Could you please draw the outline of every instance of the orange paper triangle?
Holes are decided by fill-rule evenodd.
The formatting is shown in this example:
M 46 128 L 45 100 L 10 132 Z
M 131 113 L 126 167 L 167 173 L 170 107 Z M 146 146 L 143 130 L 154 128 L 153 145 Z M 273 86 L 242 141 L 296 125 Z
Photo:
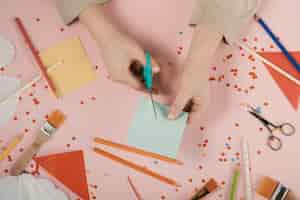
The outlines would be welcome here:
M 273 69 L 268 65 L 265 64 L 265 65 L 273 78 L 276 82 L 289 101 L 292 105 L 295 110 L 299 109 L 298 108 L 300 92 L 300 86 L 299 86 L 295 83 L 279 73 Z M 296 78 L 300 80 L 300 74 L 290 63 L 284 55 L 283 53 L 277 52 L 263 52 L 259 54 L 274 64 L 280 67 L 287 72 L 292 75 Z M 290 52 L 295 59 L 300 63 L 300 52 Z
M 82 151 L 74 151 L 70 152 L 34 158 L 37 164 L 45 169 L 51 175 L 67 187 L 73 192 L 85 200 L 89 200 L 89 194 L 88 190 L 87 179 L 85 171 L 85 167 L 83 153 Z

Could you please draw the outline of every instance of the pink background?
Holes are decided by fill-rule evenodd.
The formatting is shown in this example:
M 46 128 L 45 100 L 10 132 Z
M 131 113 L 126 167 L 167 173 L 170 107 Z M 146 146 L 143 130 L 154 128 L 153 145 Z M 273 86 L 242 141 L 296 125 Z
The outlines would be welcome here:
M 40 155 L 44 155 L 80 149 L 84 150 L 89 185 L 98 185 L 97 189 L 89 186 L 91 197 L 98 199 L 135 199 L 128 186 L 126 177 L 130 175 L 142 195 L 146 199 L 187 199 L 196 187 L 201 186 L 212 176 L 220 183 L 221 189 L 209 199 L 227 199 L 233 166 L 237 162 L 236 153 L 240 153 L 240 140 L 243 135 L 249 139 L 253 182 L 263 175 L 274 177 L 287 185 L 300 197 L 300 187 L 299 134 L 289 137 L 282 137 L 285 147 L 279 152 L 273 152 L 266 147 L 267 129 L 260 130 L 261 124 L 252 118 L 239 104 L 243 102 L 261 106 L 264 114 L 271 120 L 278 122 L 288 121 L 294 124 L 299 131 L 300 127 L 299 112 L 295 112 L 262 63 L 248 59 L 248 54 L 234 47 L 222 46 L 211 67 L 211 76 L 217 79 L 210 82 L 212 91 L 211 105 L 207 113 L 202 115 L 201 120 L 192 122 L 186 129 L 178 157 L 184 162 L 184 166 L 174 166 L 160 162 L 156 165 L 153 160 L 109 149 L 111 152 L 146 166 L 160 173 L 178 180 L 184 186 L 178 190 L 99 156 L 91 151 L 92 136 L 99 136 L 119 142 L 126 143 L 127 131 L 133 116 L 140 94 L 125 87 L 114 83 L 107 79 L 107 74 L 94 41 L 82 25 L 76 24 L 70 27 L 64 26 L 56 11 L 53 1 L 31 0 L 24 1 L 14 0 L 2 0 L 0 11 L 0 34 L 11 40 L 16 46 L 17 53 L 15 62 L 1 69 L 0 74 L 17 77 L 25 83 L 37 75 L 38 71 L 25 47 L 13 22 L 14 15 L 21 17 L 38 49 L 43 50 L 67 38 L 78 36 L 82 40 L 98 76 L 97 80 L 89 85 L 59 100 L 55 100 L 44 87 L 45 83 L 41 82 L 23 94 L 14 118 L 1 128 L 0 137 L 5 142 L 18 133 L 26 132 L 26 137 L 17 150 L 11 154 L 12 161 L 18 156 L 20 148 L 25 148 L 32 140 L 36 131 L 43 123 L 45 115 L 57 107 L 67 114 L 68 120 L 53 139 L 41 150 Z M 188 50 L 192 33 L 187 24 L 191 15 L 192 1 L 172 0 L 143 0 L 115 0 L 106 7 L 108 15 L 118 24 L 136 38 L 155 55 L 159 57 L 168 85 L 175 85 L 173 80 L 167 79 L 168 74 L 176 75 L 185 56 Z M 300 45 L 300 28 L 288 22 L 299 21 L 298 9 L 300 4 L 298 0 L 285 1 L 273 0 L 264 4 L 260 13 L 290 50 L 299 51 Z M 254 21 L 249 28 L 248 35 L 241 36 L 241 41 L 259 50 L 278 51 L 276 47 L 271 46 L 272 42 Z M 6 171 L 13 162 L 6 160 L 0 164 L 0 175 L 7 175 Z M 255 72 L 258 79 L 252 79 L 248 72 Z M 41 102 L 37 106 L 33 102 L 32 98 L 36 98 Z M 241 181 L 239 196 L 241 198 L 243 185 Z M 239 69 L 235 77 L 233 68 Z M 169 102 L 170 98 L 161 98 L 161 100 Z M 180 47 L 184 48 L 179 56 L 178 52 Z M 225 143 L 229 143 L 230 149 L 227 149 Z M 168 66 L 168 61 L 174 65 Z M 207 146 L 201 145 L 207 141 Z

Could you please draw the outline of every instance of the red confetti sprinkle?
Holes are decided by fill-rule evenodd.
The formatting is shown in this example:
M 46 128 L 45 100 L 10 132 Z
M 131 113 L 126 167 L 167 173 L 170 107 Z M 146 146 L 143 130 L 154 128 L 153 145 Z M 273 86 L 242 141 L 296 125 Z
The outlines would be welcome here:
M 201 126 L 200 129 L 202 131 L 206 128 Z
M 208 145 L 205 143 L 201 146 L 206 147 Z
M 234 85 L 234 88 L 237 89 L 239 87 L 236 85 Z
M 247 42 L 247 38 L 243 38 L 243 42 Z
M 83 105 L 84 103 L 84 101 L 80 101 L 80 104 Z
M 25 128 L 24 130 L 26 133 L 29 132 L 29 129 Z
M 226 149 L 231 150 L 231 147 L 229 146 L 226 147 L 228 148 Z
M 29 115 L 31 113 L 27 111 L 27 112 L 24 113 L 27 115 Z
M 228 136 L 227 139 L 228 140 L 230 141 L 232 138 L 231 136 Z
M 215 77 L 211 77 L 210 76 L 209 81 L 215 81 L 217 79 Z
M 43 117 L 46 119 L 48 119 L 49 116 L 47 114 Z
M 257 42 L 258 40 L 258 38 L 256 37 L 254 37 L 254 41 Z
M 252 70 L 256 70 L 256 67 L 254 66 L 253 65 Z
M 229 59 L 233 57 L 233 56 L 234 55 L 230 54 L 225 57 L 228 59 Z
M 221 184 L 224 185 L 227 183 L 224 181 L 222 181 Z
M 18 98 L 20 102 L 22 99 L 22 97 L 20 96 Z
M 92 199 L 96 199 L 96 196 L 92 196 Z
M 36 98 L 34 98 L 33 101 L 35 105 L 39 105 L 40 103 L 40 101 Z
M 219 161 L 222 162 L 223 162 L 223 158 L 219 158 Z
M 261 48 L 261 51 L 264 52 L 266 50 L 263 48 Z
M 237 73 L 235 73 L 232 75 L 236 77 L 237 75 Z
M 177 47 L 180 49 L 178 50 L 183 50 L 183 47 L 181 46 Z
M 237 151 L 235 155 L 238 157 L 240 156 L 240 153 L 238 152 Z
M 8 173 L 9 171 L 10 170 L 6 169 L 5 168 L 4 173 Z
M 257 49 L 257 47 L 255 45 L 253 49 L 256 51 Z
M 254 87 L 253 85 L 248 88 L 252 90 L 255 89 L 255 85 Z
M 13 161 L 12 157 L 9 155 L 8 156 L 8 161 L 11 162 Z
M 76 138 L 74 135 L 72 138 L 73 141 L 77 139 Z
M 208 143 L 208 139 L 205 139 L 204 142 L 206 145 Z
M 221 156 L 223 156 L 224 158 L 225 154 L 224 151 L 223 153 L 222 151 Z
M 5 69 L 6 68 L 2 67 L 0 69 L 1 72 L 5 71 Z
M 97 97 L 93 96 L 90 98 L 94 101 L 97 99 L 95 98 Z
M 34 168 L 34 165 L 32 164 L 29 165 L 31 166 L 29 167 Z
M 181 55 L 181 51 L 177 51 L 177 54 L 180 55 Z
M 238 92 L 241 92 L 242 90 L 242 88 L 238 88 Z
M 25 149 L 21 148 L 20 147 L 19 152 L 23 152 L 24 150 Z
M 166 198 L 163 194 L 161 197 L 162 200 L 165 200 Z
M 36 87 L 36 83 L 34 83 L 33 82 L 32 87 Z
M 246 55 L 243 53 L 240 55 L 243 57 Z
M 247 94 L 248 94 L 248 90 L 246 89 L 243 91 Z
M 47 89 L 48 89 L 48 85 L 45 85 L 44 88 Z
M 191 178 L 189 179 L 187 180 L 192 183 L 192 178 Z
M 260 126 L 259 131 L 263 131 L 263 128 L 261 127 Z
M 95 65 L 95 66 L 96 71 L 99 67 L 98 65 Z
M 207 181 L 204 179 L 202 179 L 201 182 L 204 183 Z
M 40 18 L 36 18 L 36 21 L 39 22 L 40 20 Z
M 216 71 L 217 69 L 218 68 L 214 66 L 213 68 L 212 66 L 212 70 Z
M 63 32 L 64 30 L 64 28 L 60 28 L 60 31 Z
M 230 83 L 228 83 L 227 82 L 226 87 L 230 87 Z
M 261 153 L 260 149 L 259 151 L 258 149 L 257 154 L 260 155 Z
M 227 158 L 224 158 L 224 162 L 227 162 Z
M 231 67 L 230 72 L 238 72 L 238 69 L 236 68 L 232 68 Z
M 268 102 L 264 102 L 264 106 L 268 106 L 270 104 Z
M 16 121 L 17 120 L 19 119 L 15 116 L 15 117 L 12 119 Z
M 36 123 L 36 120 L 34 119 L 33 118 L 32 123 Z
M 32 98 L 33 94 L 34 93 L 29 93 L 29 97 L 30 95 Z
M 65 145 L 69 148 L 71 145 L 69 144 Z
M 203 166 L 200 165 L 198 168 L 201 170 L 203 169 Z

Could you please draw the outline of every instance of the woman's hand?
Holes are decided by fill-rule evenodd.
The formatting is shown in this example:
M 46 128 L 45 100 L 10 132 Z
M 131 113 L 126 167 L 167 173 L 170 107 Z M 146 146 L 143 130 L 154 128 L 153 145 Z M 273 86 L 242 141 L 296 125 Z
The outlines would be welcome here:
M 209 103 L 209 85 L 208 81 L 209 73 L 209 67 L 212 61 L 212 59 L 219 45 L 222 40 L 222 35 L 218 33 L 208 30 L 204 27 L 198 27 L 198 25 L 195 29 L 194 35 L 191 47 L 188 55 L 186 60 L 184 64 L 184 71 L 181 78 L 180 83 L 175 100 L 171 106 L 168 117 L 170 119 L 175 119 L 179 116 L 182 111 L 190 112 L 190 119 L 196 112 L 203 111 L 206 109 Z
M 137 42 L 126 35 L 117 30 L 105 17 L 103 13 L 101 5 L 93 5 L 88 8 L 82 12 L 79 18 L 82 23 L 87 27 L 94 37 L 100 49 L 103 60 L 110 75 L 111 79 L 117 82 L 125 84 L 137 90 L 145 90 L 145 86 L 144 86 L 139 73 L 141 67 L 146 64 L 145 57 L 145 53 L 144 49 L 139 46 Z M 154 74 L 158 73 L 160 69 L 156 61 L 152 59 L 153 71 Z M 141 63 L 136 65 L 131 65 L 135 62 Z

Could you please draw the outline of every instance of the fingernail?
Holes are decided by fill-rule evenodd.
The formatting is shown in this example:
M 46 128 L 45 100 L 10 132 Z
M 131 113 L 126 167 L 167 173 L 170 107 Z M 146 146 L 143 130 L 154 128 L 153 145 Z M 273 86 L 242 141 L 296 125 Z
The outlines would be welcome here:
M 158 72 L 160 71 L 160 68 L 158 67 L 153 67 L 153 72 L 157 73 Z
M 177 117 L 172 113 L 169 113 L 168 118 L 168 119 L 173 120 Z

